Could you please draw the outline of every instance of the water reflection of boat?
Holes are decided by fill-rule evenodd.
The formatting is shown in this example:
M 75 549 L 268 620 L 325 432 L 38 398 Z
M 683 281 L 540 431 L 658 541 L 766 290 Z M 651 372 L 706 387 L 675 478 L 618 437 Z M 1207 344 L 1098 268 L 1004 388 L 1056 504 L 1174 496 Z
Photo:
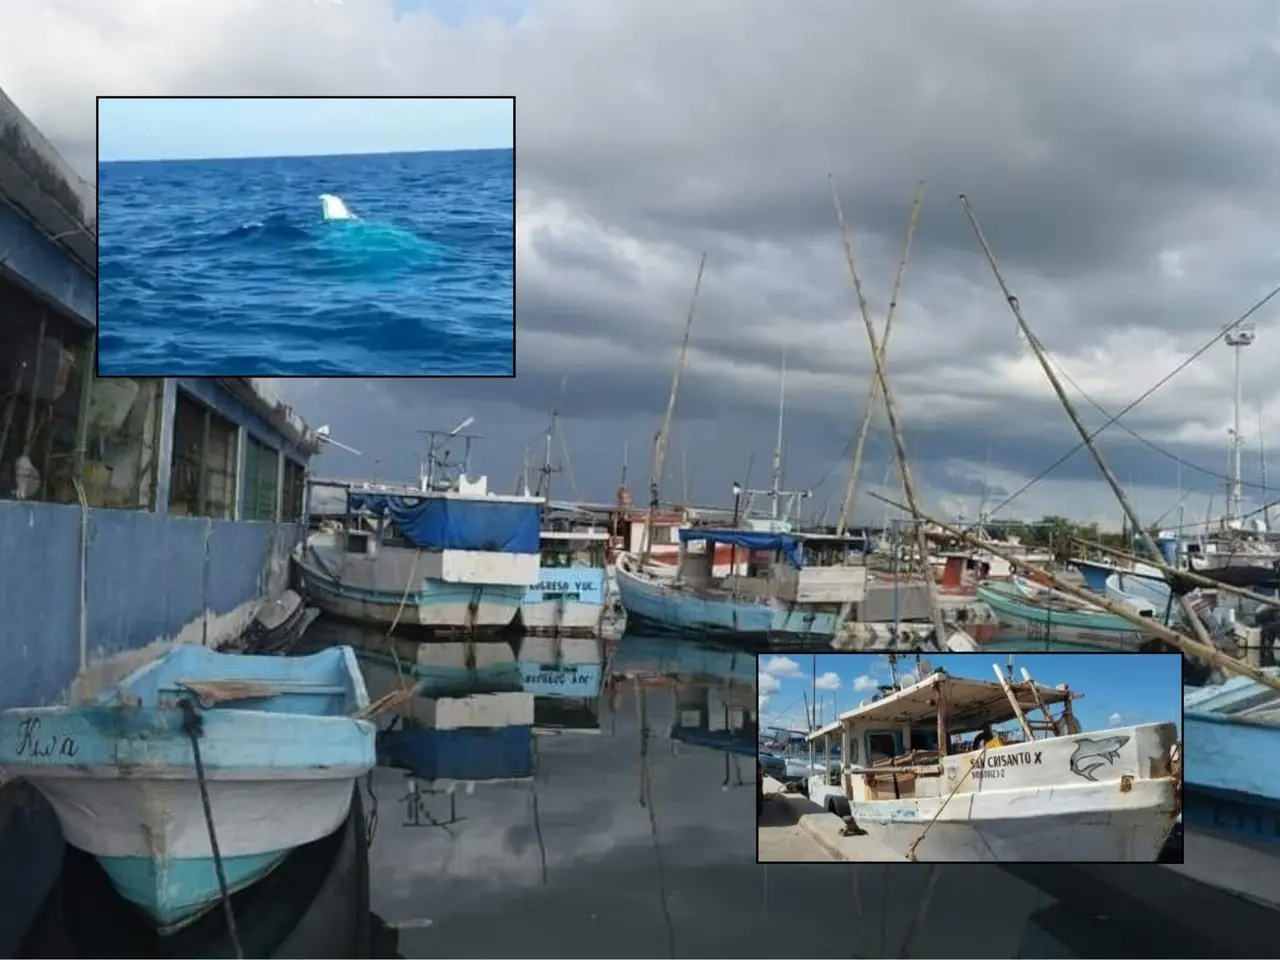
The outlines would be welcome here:
M 547 730 L 567 730 L 598 732 L 600 725 L 599 699 L 603 681 L 603 642 L 600 638 L 542 637 L 525 637 L 520 641 L 519 658 L 523 690 L 534 696 L 535 728 Z
M 751 756 L 756 754 L 758 700 L 755 687 L 756 657 L 741 651 L 719 649 L 685 639 L 627 634 L 623 637 L 613 657 L 610 678 L 667 681 L 675 690 L 675 713 L 670 729 L 670 739 L 729 753 Z
M 25 778 L 51 803 L 69 843 L 94 856 L 121 895 L 148 913 L 161 928 L 171 929 L 218 905 L 222 873 L 230 891 L 244 889 L 272 871 L 293 849 L 334 832 L 348 815 L 352 784 L 374 765 L 374 725 L 355 716 L 370 705 L 352 650 L 343 646 L 298 658 L 225 654 L 184 644 L 144 666 L 88 703 L 72 706 L 10 709 L 0 715 L 0 764 L 8 776 Z
M 334 958 L 391 955 L 385 926 L 369 913 L 370 886 L 366 824 L 359 788 L 354 788 L 345 822 L 329 835 L 293 850 L 266 878 L 230 898 L 241 956 Z M 119 896 L 107 874 L 95 858 L 67 844 L 59 877 L 24 935 L 18 958 L 156 957 L 212 957 L 237 955 L 222 910 L 211 911 L 169 936 L 160 935 L 145 913 Z

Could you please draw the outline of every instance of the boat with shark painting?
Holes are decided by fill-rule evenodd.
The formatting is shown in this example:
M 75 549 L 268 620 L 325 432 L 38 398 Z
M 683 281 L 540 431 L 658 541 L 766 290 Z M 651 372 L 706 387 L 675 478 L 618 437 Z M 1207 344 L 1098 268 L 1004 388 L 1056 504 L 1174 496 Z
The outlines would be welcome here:
M 1155 862 L 1174 827 L 1180 806 L 1180 763 L 1175 723 L 1150 723 L 1083 732 L 1070 706 L 1079 695 L 1064 685 L 1052 687 L 1036 684 L 1024 668 L 1018 683 L 994 665 L 995 682 L 951 675 L 939 670 L 846 713 L 808 736 L 812 756 L 822 769 L 838 743 L 843 763 L 837 773 L 809 778 L 809 799 L 826 808 L 829 800 L 845 802 L 858 827 L 907 860 L 959 862 Z M 994 726 L 1016 722 L 1016 733 L 995 733 Z

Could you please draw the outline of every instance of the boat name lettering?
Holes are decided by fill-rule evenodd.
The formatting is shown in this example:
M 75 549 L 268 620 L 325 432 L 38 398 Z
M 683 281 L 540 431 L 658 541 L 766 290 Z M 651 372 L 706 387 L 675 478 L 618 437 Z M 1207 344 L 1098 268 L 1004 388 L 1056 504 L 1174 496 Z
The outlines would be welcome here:
M 41 718 L 26 718 L 19 723 L 15 752 L 16 756 L 26 756 L 41 759 L 57 756 L 73 758 L 78 754 L 78 746 L 72 737 L 55 734 L 43 738 L 39 736 Z
M 1042 763 L 1042 751 L 1032 751 L 1028 750 L 982 756 L 975 759 L 972 765 L 976 776 L 980 770 L 984 771 L 1013 766 L 1037 765 Z
M 550 670 L 526 673 L 526 682 L 538 682 L 556 685 L 573 684 L 586 684 L 590 682 L 590 674 L 575 671 L 569 672 L 563 672 Z
M 538 582 L 534 589 L 539 592 L 590 592 L 595 588 L 591 580 L 574 580 L 570 581 L 552 580 L 546 580 Z

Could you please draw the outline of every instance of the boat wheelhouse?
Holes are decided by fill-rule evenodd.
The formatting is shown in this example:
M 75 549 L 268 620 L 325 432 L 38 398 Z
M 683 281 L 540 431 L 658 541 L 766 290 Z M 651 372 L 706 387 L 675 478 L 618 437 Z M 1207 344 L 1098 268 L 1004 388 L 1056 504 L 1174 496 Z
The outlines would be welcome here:
M 540 564 L 537 582 L 528 589 L 520 606 L 520 625 L 525 634 L 580 637 L 595 637 L 599 635 L 606 607 L 607 580 L 606 561 L 609 539 L 608 530 L 564 514 L 547 517 L 539 537 Z

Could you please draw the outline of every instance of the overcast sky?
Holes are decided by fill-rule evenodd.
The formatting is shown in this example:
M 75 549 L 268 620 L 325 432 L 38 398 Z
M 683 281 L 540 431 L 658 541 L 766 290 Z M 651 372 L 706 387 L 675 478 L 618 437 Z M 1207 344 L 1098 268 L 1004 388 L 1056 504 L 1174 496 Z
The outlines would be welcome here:
M 837 501 L 871 368 L 865 333 L 856 312 L 826 183 L 838 179 L 873 316 L 882 318 L 916 180 L 928 186 L 888 357 L 911 452 L 933 510 L 975 512 L 985 486 L 990 508 L 1073 445 L 1069 424 L 1023 343 L 956 202 L 966 192 L 1029 320 L 1073 380 L 1109 411 L 1124 406 L 1279 283 L 1280 10 L 1275 3 L 1084 2 L 811 3 L 540 0 L 469 5 L 362 0 L 0 1 L 0 83 L 80 171 L 94 173 L 94 94 L 515 94 L 518 98 L 518 377 L 514 380 L 291 382 L 282 388 L 302 413 L 366 455 L 327 454 L 316 466 L 326 473 L 412 476 L 421 446 L 417 430 L 476 416 L 477 464 L 506 488 L 553 405 L 563 411 L 570 458 L 559 493 L 611 498 L 629 442 L 633 489 L 642 490 L 701 250 L 709 254 L 664 489 L 679 496 L 685 457 L 695 498 L 723 502 L 754 453 L 751 485 L 765 485 L 776 422 L 779 365 L 787 349 L 788 482 Z M 1221 509 L 1232 391 L 1230 350 L 1220 343 L 1124 421 L 1146 439 L 1187 459 L 1188 515 Z M 1258 344 L 1244 356 L 1248 480 L 1258 481 L 1258 414 L 1272 439 L 1280 422 L 1280 298 L 1258 312 Z M 1062 512 L 1115 525 L 1119 512 L 1086 456 L 1078 455 L 1002 511 L 1005 515 Z M 1113 427 L 1104 446 L 1148 521 L 1174 505 L 1178 465 Z M 867 481 L 884 479 L 887 447 L 881 434 L 868 453 Z M 861 515 L 879 519 L 883 509 L 866 501 Z M 1086 421 L 1102 418 L 1082 400 Z

